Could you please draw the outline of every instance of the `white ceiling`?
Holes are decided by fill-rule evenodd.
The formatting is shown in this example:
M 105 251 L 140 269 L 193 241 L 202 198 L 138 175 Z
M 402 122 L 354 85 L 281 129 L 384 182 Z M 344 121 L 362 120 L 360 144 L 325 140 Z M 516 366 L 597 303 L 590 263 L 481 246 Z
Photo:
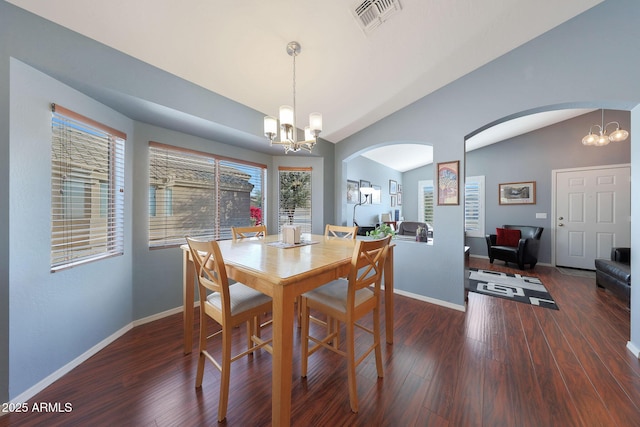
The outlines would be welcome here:
M 292 103 L 292 61 L 285 51 L 287 43 L 294 40 L 302 45 L 302 53 L 296 58 L 297 112 L 299 127 L 305 125 L 310 111 L 323 112 L 324 126 L 321 138 L 335 143 L 483 65 L 601 2 L 596 0 L 399 0 L 403 9 L 368 33 L 362 30 L 352 10 L 363 0 L 220 0 L 216 1 L 194 0 L 7 0 L 16 5 L 212 91 L 269 115 L 277 115 L 278 106 Z

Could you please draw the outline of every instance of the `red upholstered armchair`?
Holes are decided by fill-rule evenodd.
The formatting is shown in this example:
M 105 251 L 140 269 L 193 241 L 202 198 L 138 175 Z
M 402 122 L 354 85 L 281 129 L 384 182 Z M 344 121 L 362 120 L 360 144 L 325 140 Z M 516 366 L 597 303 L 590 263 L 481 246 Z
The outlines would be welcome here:
M 505 225 L 501 228 L 496 229 L 496 234 L 492 234 L 486 235 L 486 239 L 489 259 L 492 264 L 495 258 L 507 262 L 517 263 L 519 269 L 524 270 L 525 264 L 529 264 L 531 269 L 536 266 L 539 248 L 540 238 L 543 231 L 543 227 L 513 225 Z

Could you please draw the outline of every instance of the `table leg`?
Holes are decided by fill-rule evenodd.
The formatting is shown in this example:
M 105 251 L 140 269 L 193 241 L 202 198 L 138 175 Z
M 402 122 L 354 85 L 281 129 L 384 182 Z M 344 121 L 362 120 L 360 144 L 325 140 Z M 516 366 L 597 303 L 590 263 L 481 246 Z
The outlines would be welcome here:
M 193 340 L 194 314 L 194 282 L 194 265 L 190 258 L 188 250 L 183 250 L 183 326 L 184 354 L 190 354 L 192 350 Z
M 387 344 L 393 344 L 394 310 L 394 270 L 393 247 L 390 246 L 385 262 L 384 273 L 385 295 L 385 318 L 386 340 Z
M 295 297 L 292 293 L 289 286 L 276 286 L 273 298 L 273 340 L 272 344 L 273 348 L 272 391 L 272 426 L 289 426 L 291 413 L 292 366 L 293 362 L 293 341 L 294 315 L 294 303 Z

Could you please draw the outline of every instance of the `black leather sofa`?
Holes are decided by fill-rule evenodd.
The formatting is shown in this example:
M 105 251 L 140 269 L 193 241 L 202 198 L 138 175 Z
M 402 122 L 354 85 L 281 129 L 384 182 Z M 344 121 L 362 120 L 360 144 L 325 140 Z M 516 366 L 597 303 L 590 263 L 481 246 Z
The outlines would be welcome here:
M 631 260 L 630 252 L 630 248 L 622 247 L 613 247 L 611 251 L 610 259 L 595 259 L 596 277 L 596 285 L 600 288 L 607 289 L 623 301 L 629 306 L 630 305 L 631 273 L 631 268 L 630 264 Z
M 520 230 L 520 238 L 515 246 L 498 245 L 497 234 L 492 234 L 486 235 L 487 250 L 490 263 L 493 263 L 494 259 L 498 259 L 504 261 L 508 264 L 509 262 L 517 264 L 520 270 L 524 270 L 527 263 L 533 270 L 538 260 L 538 255 L 541 235 L 544 229 L 543 227 L 515 225 L 503 225 L 503 229 L 516 230 Z

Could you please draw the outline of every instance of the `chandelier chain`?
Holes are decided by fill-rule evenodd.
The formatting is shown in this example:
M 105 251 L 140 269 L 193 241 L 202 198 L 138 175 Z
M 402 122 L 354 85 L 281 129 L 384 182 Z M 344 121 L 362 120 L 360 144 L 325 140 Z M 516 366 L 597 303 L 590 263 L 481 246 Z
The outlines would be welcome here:
M 296 133 L 295 128 L 296 130 L 297 119 L 296 114 L 297 116 L 296 101 L 296 57 L 297 55 L 295 51 L 292 53 L 293 61 L 293 111 L 294 117 L 293 115 L 294 129 L 294 141 L 297 141 L 297 138 L 295 134 Z

